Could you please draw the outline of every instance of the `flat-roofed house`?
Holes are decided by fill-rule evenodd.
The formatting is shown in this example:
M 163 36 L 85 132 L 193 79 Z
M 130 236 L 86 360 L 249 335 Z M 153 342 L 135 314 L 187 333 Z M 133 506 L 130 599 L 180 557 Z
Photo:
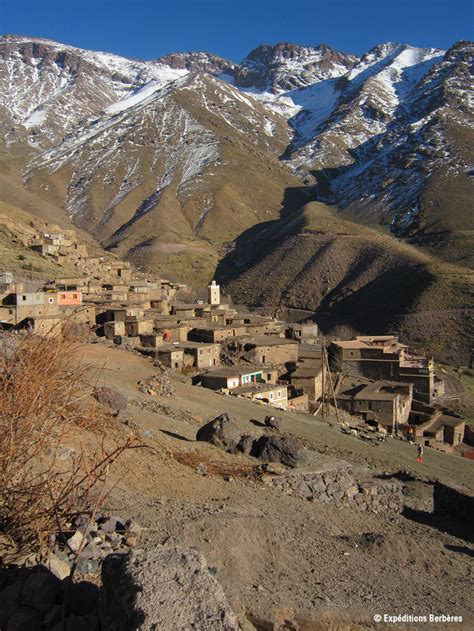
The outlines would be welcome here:
M 226 389 L 232 389 L 243 385 L 247 385 L 253 383 L 263 382 L 263 368 L 254 366 L 227 366 L 205 373 L 200 376 L 201 382 L 204 387 L 215 390 Z
M 394 428 L 408 423 L 413 394 L 413 384 L 379 381 L 368 383 L 346 377 L 341 383 L 335 398 L 339 406 L 352 414 L 361 416 L 367 420 L 375 420 L 388 431 L 392 431 Z
M 245 359 L 253 363 L 267 365 L 281 365 L 298 361 L 298 343 L 295 341 L 275 336 L 265 335 L 263 336 L 250 337 L 242 340 L 241 349 L 245 354 Z
M 397 336 L 388 335 L 380 336 L 358 336 L 353 340 L 332 342 L 329 351 L 331 365 L 335 371 L 354 375 L 354 371 L 366 377 L 373 379 L 391 380 L 401 382 L 412 383 L 414 387 L 414 397 L 430 404 L 436 395 L 434 364 L 433 360 L 419 355 L 409 354 L 408 347 L 400 342 Z
M 166 366 L 174 370 L 179 370 L 183 368 L 184 364 L 184 349 L 176 347 L 172 345 L 166 345 L 157 349 L 157 356 L 160 362 Z
M 117 336 L 125 336 L 126 334 L 125 325 L 125 321 L 120 320 L 118 321 L 108 321 L 103 324 L 104 330 L 104 334 L 107 339 L 112 339 Z
M 129 319 L 127 318 L 125 321 L 125 325 L 126 335 L 129 337 L 136 337 L 143 334 L 149 334 L 153 333 L 154 326 L 152 321 L 148 320 L 136 319 L 137 318 Z
M 231 394 L 253 400 L 260 400 L 280 409 L 288 409 L 288 388 L 287 384 L 255 383 L 239 386 L 231 389 Z
M 194 328 L 189 331 L 188 338 L 189 340 L 199 342 L 215 343 L 222 342 L 230 337 L 237 336 L 241 336 L 246 334 L 247 330 L 245 325 L 228 326 L 216 325 L 211 325 L 204 328 Z

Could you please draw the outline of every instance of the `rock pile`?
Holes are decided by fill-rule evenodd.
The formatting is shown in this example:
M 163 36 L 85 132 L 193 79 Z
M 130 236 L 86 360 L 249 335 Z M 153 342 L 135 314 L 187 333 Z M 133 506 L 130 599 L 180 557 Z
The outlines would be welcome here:
M 230 607 L 220 584 L 211 573 L 204 558 L 195 550 L 166 545 L 161 545 L 151 549 L 124 555 L 113 555 L 105 561 L 102 571 L 103 593 L 101 600 L 101 610 L 102 628 L 112 631 L 129 631 L 133 629 L 158 629 L 166 630 L 191 629 L 211 631 L 237 631 L 240 627 L 236 617 Z
M 152 396 L 172 396 L 176 393 L 166 372 L 161 372 L 146 380 L 142 380 L 138 382 L 139 391 Z
M 358 484 L 350 470 L 348 467 L 322 471 L 290 471 L 282 475 L 273 476 L 266 472 L 262 479 L 266 484 L 276 487 L 290 495 L 295 495 L 311 501 L 318 501 L 339 506 L 347 505 L 361 511 L 374 512 L 401 512 L 403 508 L 402 484 L 396 480 L 374 480 Z
M 223 413 L 199 429 L 196 435 L 196 440 L 208 442 L 230 453 L 245 453 L 267 462 L 281 463 L 290 467 L 302 466 L 306 459 L 305 451 L 293 438 L 283 435 L 263 435 L 257 438 L 248 434 L 242 434 L 231 417 L 227 413 Z M 275 417 L 266 417 L 272 421 L 270 427 L 275 428 L 280 426 Z
M 137 546 L 140 532 L 139 526 L 130 520 L 126 521 L 117 516 L 99 516 L 96 521 L 89 525 L 89 519 L 87 515 L 80 515 L 71 523 L 71 530 L 66 533 L 61 533 L 54 537 L 52 542 L 53 546 L 46 565 L 51 571 L 61 579 L 68 575 L 73 562 L 77 559 L 77 571 L 83 574 L 92 574 L 98 571 L 102 562 L 109 554 L 117 552 L 127 552 L 131 548 Z

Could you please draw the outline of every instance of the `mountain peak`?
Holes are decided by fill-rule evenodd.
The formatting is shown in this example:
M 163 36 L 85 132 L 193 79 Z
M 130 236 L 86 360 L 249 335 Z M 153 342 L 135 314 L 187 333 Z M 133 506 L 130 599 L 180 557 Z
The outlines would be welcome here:
M 190 72 L 203 72 L 214 75 L 231 72 L 236 64 L 216 54 L 205 51 L 194 51 L 184 52 L 176 51 L 160 57 L 152 62 L 166 65 L 174 69 L 186 70 Z
M 273 45 L 263 44 L 252 50 L 235 70 L 234 74 L 235 82 L 238 87 L 253 88 L 262 91 L 279 93 L 308 85 L 324 79 L 340 76 L 356 63 L 357 57 L 336 51 L 324 43 L 317 46 L 303 46 L 288 42 L 281 42 Z

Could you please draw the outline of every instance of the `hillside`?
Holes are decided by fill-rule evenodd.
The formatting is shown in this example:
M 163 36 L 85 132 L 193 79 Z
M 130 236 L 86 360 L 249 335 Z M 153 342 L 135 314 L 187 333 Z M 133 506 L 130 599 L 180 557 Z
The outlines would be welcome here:
M 239 295 L 246 304 L 265 307 L 276 313 L 283 313 L 286 309 L 306 311 L 308 316 L 313 314 L 325 331 L 337 324 L 347 324 L 364 333 L 381 333 L 387 330 L 396 331 L 416 345 L 452 361 L 469 361 L 469 349 L 465 343 L 474 333 L 472 306 L 474 299 L 474 275 L 471 270 L 443 262 L 383 233 L 341 218 L 336 210 L 329 206 L 312 201 L 296 216 L 284 216 L 279 220 L 255 227 L 240 237 L 219 265 L 217 277 L 233 295 Z

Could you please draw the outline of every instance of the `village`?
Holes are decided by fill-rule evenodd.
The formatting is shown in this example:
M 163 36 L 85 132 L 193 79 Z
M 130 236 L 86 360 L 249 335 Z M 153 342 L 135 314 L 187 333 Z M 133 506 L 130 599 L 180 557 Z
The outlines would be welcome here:
M 101 256 L 90 255 L 87 246 L 79 241 L 75 231 L 53 227 L 54 231 L 44 232 L 32 229 L 23 235 L 25 246 L 43 257 L 77 270 L 76 276 L 43 281 L 20 280 L 13 271 L 0 271 L 0 322 L 2 330 L 43 336 L 82 332 L 96 336 L 99 341 L 148 356 L 164 369 L 186 375 L 196 387 L 207 388 L 227 396 L 241 397 L 279 410 L 325 416 L 332 410 L 346 426 L 357 421 L 359 427 L 383 437 L 390 436 L 447 452 L 462 454 L 473 444 L 474 432 L 462 418 L 444 406 L 455 395 L 437 372 L 433 359 L 415 354 L 394 335 L 357 336 L 349 340 L 323 340 L 315 322 L 289 323 L 233 304 L 230 296 L 223 296 L 219 285 L 213 280 L 202 294 L 185 285 L 136 271 L 131 264 L 105 253 Z

